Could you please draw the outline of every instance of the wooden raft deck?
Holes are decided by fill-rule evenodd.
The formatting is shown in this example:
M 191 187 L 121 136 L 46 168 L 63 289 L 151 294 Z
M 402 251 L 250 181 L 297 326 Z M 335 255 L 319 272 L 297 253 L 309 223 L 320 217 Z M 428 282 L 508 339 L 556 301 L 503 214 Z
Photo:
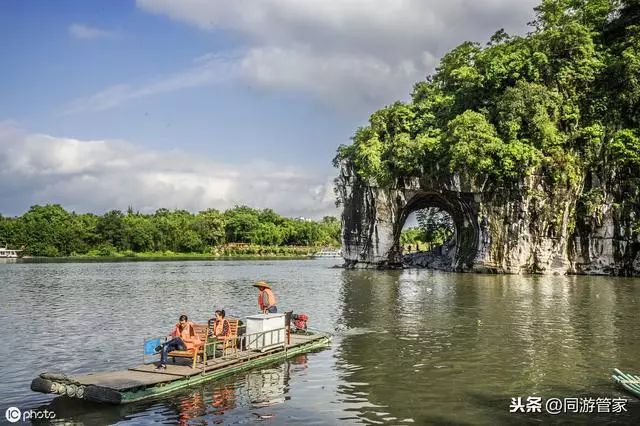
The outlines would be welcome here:
M 291 344 L 284 349 L 282 347 L 263 352 L 247 350 L 234 353 L 221 357 L 208 359 L 206 363 L 199 362 L 194 370 L 191 365 L 175 364 L 168 364 L 165 371 L 157 371 L 154 364 L 143 364 L 121 371 L 93 373 L 82 375 L 67 376 L 56 374 L 44 373 L 34 380 L 31 386 L 32 390 L 47 393 L 53 393 L 100 402 L 117 403 L 132 402 L 167 393 L 187 386 L 227 375 L 286 357 L 309 351 L 327 344 L 329 340 L 328 334 L 318 334 L 309 335 L 291 334 Z
M 640 376 L 635 376 L 631 374 L 624 373 L 618 369 L 614 369 L 614 373 L 612 376 L 615 382 L 619 384 L 629 392 L 640 399 Z

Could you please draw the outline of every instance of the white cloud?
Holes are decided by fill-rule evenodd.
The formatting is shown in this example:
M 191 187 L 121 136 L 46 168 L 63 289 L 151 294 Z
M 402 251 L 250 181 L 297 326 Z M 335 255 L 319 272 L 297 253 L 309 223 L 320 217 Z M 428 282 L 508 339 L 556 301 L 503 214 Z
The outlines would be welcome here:
M 406 60 L 392 65 L 372 55 L 353 55 L 345 53 L 334 53 L 326 54 L 314 52 L 308 47 L 303 46 L 290 49 L 270 47 L 252 49 L 243 57 L 240 68 L 242 78 L 255 86 L 271 90 L 295 90 L 308 93 L 317 99 L 342 110 L 360 109 L 405 96 L 407 91 L 406 84 L 418 79 L 418 69 L 413 61 Z
M 259 208 L 271 208 L 282 214 L 290 216 L 321 217 L 327 214 L 336 214 L 330 175 L 318 178 L 294 167 L 257 161 L 237 165 L 225 164 L 175 151 L 151 151 L 126 141 L 108 140 L 83 140 L 25 133 L 12 123 L 0 122 L 0 212 L 4 214 L 20 214 L 33 204 L 56 203 L 77 211 L 103 212 L 112 208 L 125 209 L 130 205 L 141 211 L 151 212 L 160 207 L 185 209 L 196 211 L 208 208 L 226 209 L 237 204 L 245 204 Z
M 70 25 L 68 29 L 71 36 L 78 39 L 87 40 L 100 39 L 111 38 L 115 38 L 117 34 L 113 31 L 109 31 L 86 25 L 77 23 L 73 23 L 75 24 Z
M 508 32 L 523 33 L 533 16 L 532 8 L 539 0 L 323 0 L 312 1 L 288 0 L 233 0 L 137 0 L 138 7 L 147 12 L 162 15 L 205 31 L 221 31 L 233 35 L 244 46 L 229 57 L 206 55 L 182 71 L 136 87 L 116 85 L 87 98 L 75 101 L 68 111 L 75 112 L 108 109 L 133 99 L 190 87 L 204 86 L 230 80 L 254 87 L 275 91 L 290 90 L 306 93 L 334 108 L 359 114 L 369 112 L 395 100 L 407 98 L 413 84 L 432 72 L 443 53 L 465 40 L 483 41 L 503 26 Z
M 183 0 L 179 2 L 168 0 L 137 0 L 138 7 L 148 12 L 163 15 L 206 31 L 227 31 L 239 36 L 248 46 L 242 62 L 242 77 L 250 83 L 276 90 L 288 89 L 305 91 L 335 106 L 350 109 L 356 104 L 365 109 L 371 109 L 400 98 L 406 98 L 413 84 L 433 71 L 438 57 L 464 40 L 485 40 L 497 30 L 504 27 L 509 32 L 522 33 L 533 16 L 533 8 L 539 0 L 391 0 L 332 0 L 310 1 L 288 0 L 264 0 L 257 2 L 245 0 Z

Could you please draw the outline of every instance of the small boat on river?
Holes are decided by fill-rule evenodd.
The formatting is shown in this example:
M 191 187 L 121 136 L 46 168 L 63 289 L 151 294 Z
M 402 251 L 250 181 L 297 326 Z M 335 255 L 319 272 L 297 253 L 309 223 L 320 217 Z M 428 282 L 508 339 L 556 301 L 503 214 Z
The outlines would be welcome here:
M 302 333 L 288 333 L 286 328 L 273 329 L 234 337 L 233 344 L 224 343 L 222 356 L 216 356 L 217 351 L 215 346 L 211 357 L 207 357 L 206 345 L 199 363 L 196 355 L 187 364 L 174 362 L 167 365 L 166 369 L 157 370 L 154 363 L 143 363 L 125 370 L 108 372 L 99 372 L 80 375 L 67 375 L 59 373 L 42 373 L 31 382 L 31 389 L 37 392 L 48 393 L 101 403 L 121 404 L 139 401 L 167 394 L 176 390 L 207 381 L 221 378 L 245 370 L 254 368 L 325 347 L 330 343 L 331 337 L 328 333 L 317 331 L 306 331 Z M 265 316 L 273 316 L 285 314 L 265 314 Z M 168 357 L 173 357 L 171 352 Z
M 618 369 L 614 369 L 614 373 L 612 376 L 613 380 L 620 385 L 626 390 L 631 393 L 636 397 L 640 398 L 640 376 L 624 373 Z
M 22 251 L 22 250 L 9 249 L 6 247 L 0 247 L 0 259 L 17 259 Z

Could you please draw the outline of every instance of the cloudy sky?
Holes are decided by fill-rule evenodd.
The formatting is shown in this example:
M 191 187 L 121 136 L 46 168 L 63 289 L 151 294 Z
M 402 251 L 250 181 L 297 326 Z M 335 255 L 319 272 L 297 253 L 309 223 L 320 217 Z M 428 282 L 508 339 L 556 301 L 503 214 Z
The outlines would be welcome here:
M 466 39 L 484 42 L 500 27 L 511 33 L 526 33 L 535 0 L 186 0 L 49 1 L 2 0 L 0 10 L 0 214 L 20 215 L 32 204 L 57 203 L 77 212 L 102 212 L 115 208 L 151 212 L 160 207 L 189 209 L 226 208 L 239 204 L 273 208 L 281 214 L 316 218 L 336 213 L 331 182 L 336 173 L 330 164 L 337 146 L 348 141 L 355 128 L 365 123 L 370 113 L 393 100 L 406 100 L 414 83 L 433 71 L 440 56 Z

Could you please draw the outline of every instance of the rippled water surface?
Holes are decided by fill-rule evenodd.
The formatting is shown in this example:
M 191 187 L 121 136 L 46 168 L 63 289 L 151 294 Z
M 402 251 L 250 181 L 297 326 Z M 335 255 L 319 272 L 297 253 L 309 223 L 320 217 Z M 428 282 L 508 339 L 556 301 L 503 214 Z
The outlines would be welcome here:
M 441 423 L 472 424 L 563 422 L 640 423 L 640 402 L 616 388 L 609 377 L 613 367 L 640 372 L 640 279 L 596 277 L 493 276 L 422 271 L 348 271 L 332 267 L 338 260 L 317 260 L 134 262 L 100 263 L 26 263 L 0 264 L 0 318 L 2 328 L 0 399 L 0 416 L 8 406 L 54 409 L 59 423 L 84 424 L 291 424 L 418 424 Z M 235 317 L 257 313 L 257 292 L 251 285 L 257 278 L 273 282 L 280 309 L 309 313 L 311 326 L 334 333 L 332 347 L 218 381 L 208 382 L 152 401 L 114 407 L 69 400 L 31 392 L 30 381 L 44 370 L 77 373 L 123 369 L 140 362 L 143 337 L 167 333 L 182 312 L 197 322 L 205 322 L 219 306 Z M 561 414 L 557 416 L 508 413 L 512 396 L 627 398 L 627 415 Z

